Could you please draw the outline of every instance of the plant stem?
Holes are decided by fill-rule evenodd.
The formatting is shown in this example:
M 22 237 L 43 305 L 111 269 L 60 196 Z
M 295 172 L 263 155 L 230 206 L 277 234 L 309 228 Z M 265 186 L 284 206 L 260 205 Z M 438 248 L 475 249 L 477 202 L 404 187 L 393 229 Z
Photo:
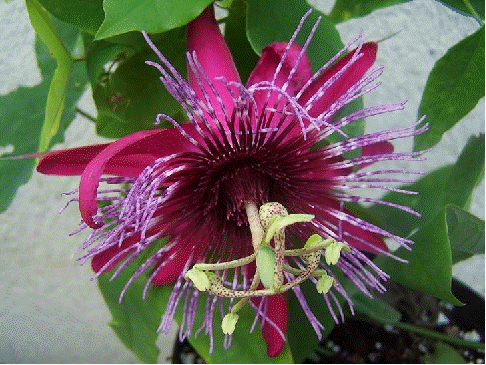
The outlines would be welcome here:
M 427 337 L 436 339 L 460 346 L 464 346 L 469 348 L 480 349 L 484 349 L 486 344 L 478 342 L 474 342 L 462 339 L 456 338 L 451 337 L 445 334 L 440 333 L 436 331 L 429 330 L 416 326 L 406 323 L 401 322 L 397 322 L 392 324 L 391 325 L 402 329 L 408 331 L 414 332 L 423 335 Z
M 96 122 L 96 118 L 94 117 L 82 110 L 77 107 L 76 106 L 75 111 L 83 116 L 88 119 L 92 121 L 92 122 Z
M 470 0 L 463 0 L 464 2 L 464 3 L 475 19 L 482 25 L 484 25 L 484 22 L 479 15 L 472 6 L 469 1 Z
M 328 357 L 334 357 L 336 354 L 331 351 L 328 350 L 321 347 L 318 347 L 314 350 L 317 352 Z

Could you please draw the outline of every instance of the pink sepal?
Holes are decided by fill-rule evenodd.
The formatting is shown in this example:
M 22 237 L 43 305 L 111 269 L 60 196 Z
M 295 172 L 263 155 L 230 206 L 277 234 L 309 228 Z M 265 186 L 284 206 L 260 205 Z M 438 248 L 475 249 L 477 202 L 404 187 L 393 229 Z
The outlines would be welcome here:
M 270 320 L 272 320 L 277 327 L 285 334 L 287 329 L 288 321 L 288 305 L 285 292 L 280 294 L 274 295 L 268 297 L 268 306 L 266 314 Z M 262 333 L 267 346 L 267 355 L 270 357 L 275 357 L 279 355 L 283 348 L 284 344 L 284 340 L 278 331 L 271 325 L 269 323 L 265 323 L 262 329 Z
M 281 67 L 276 77 L 274 76 L 280 62 L 286 50 L 288 43 L 274 43 L 265 47 L 262 51 L 262 55 L 249 77 L 247 83 L 247 87 L 251 86 L 264 81 L 271 82 L 275 78 L 274 84 L 280 88 L 286 83 L 288 84 L 285 91 L 290 96 L 295 96 L 312 75 L 312 71 L 309 59 L 305 53 L 301 55 L 302 48 L 298 44 L 294 43 L 287 52 Z M 269 107 L 278 110 L 283 110 L 287 100 L 283 96 L 277 104 L 277 99 L 280 93 L 263 90 L 254 93 L 253 96 L 257 104 L 259 114 L 261 114 L 264 107 Z M 280 119 L 280 115 L 276 115 L 266 127 L 275 127 L 277 123 Z M 296 68 L 290 80 L 289 79 L 291 71 L 296 65 Z M 296 133 L 300 133 L 300 128 L 295 130 Z M 295 122 L 294 118 L 288 120 Z
M 155 285 L 167 285 L 175 281 L 181 274 L 185 266 L 191 255 L 192 251 L 189 247 L 186 247 L 181 249 L 180 245 L 176 245 L 166 253 L 158 262 L 155 267 L 156 271 L 160 265 L 165 265 L 159 269 L 156 275 L 152 278 L 151 283 Z
M 362 149 L 362 156 L 370 156 L 393 153 L 394 149 L 394 148 L 393 144 L 387 141 L 382 141 L 384 142 L 379 142 L 365 146 Z M 361 169 L 374 163 L 368 163 L 366 164 L 362 164 L 359 168 Z
M 111 167 L 110 162 L 117 156 L 125 158 L 138 153 L 157 153 L 157 157 L 161 157 L 180 152 L 190 151 L 193 146 L 188 140 L 183 137 L 177 129 L 157 129 L 159 130 L 140 131 L 120 139 L 108 145 L 88 163 L 81 176 L 79 188 L 79 207 L 82 218 L 87 225 L 94 229 L 102 227 L 102 222 L 93 222 L 93 217 L 97 211 L 97 206 L 96 202 L 97 194 L 97 189 L 101 175 L 105 173 L 107 165 Z M 186 129 L 192 129 L 186 125 Z M 143 169 L 147 166 L 139 166 Z
M 341 76 L 341 77 L 328 88 L 320 98 L 313 102 L 313 107 L 308 111 L 312 117 L 316 117 L 326 110 L 351 87 L 359 81 L 376 60 L 377 49 L 378 45 L 374 42 L 363 43 L 361 50 L 363 56 L 356 61 Z M 354 54 L 356 49 L 343 57 L 313 82 L 303 93 L 299 101 L 303 105 L 315 94 L 316 94 L 321 86 L 347 64 Z
M 222 35 L 215 18 L 213 5 L 211 4 L 196 18 L 187 25 L 187 49 L 190 54 L 195 53 L 198 61 L 207 76 L 216 89 L 216 93 L 221 99 L 228 116 L 231 117 L 234 106 L 234 102 L 223 81 L 219 80 L 214 80 L 218 77 L 223 77 L 228 81 L 235 81 L 239 83 L 240 79 L 230 52 Z M 201 81 L 204 89 L 208 96 L 211 104 L 215 110 L 219 122 L 226 126 L 226 123 L 223 111 L 216 97 L 203 77 L 199 75 Z M 197 78 L 189 64 L 188 67 L 188 77 L 190 85 L 195 91 L 199 98 L 204 101 L 206 100 Z M 207 121 L 215 128 L 215 124 L 207 114 Z

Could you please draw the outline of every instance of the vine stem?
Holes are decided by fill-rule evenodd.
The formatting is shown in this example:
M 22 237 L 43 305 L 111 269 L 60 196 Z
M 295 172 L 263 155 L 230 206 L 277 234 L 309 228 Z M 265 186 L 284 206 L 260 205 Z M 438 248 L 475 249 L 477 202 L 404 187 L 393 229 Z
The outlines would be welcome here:
M 83 116 L 88 119 L 92 121 L 92 122 L 96 122 L 96 118 L 92 116 L 86 112 L 82 110 L 77 107 L 76 106 L 75 111 Z
M 481 349 L 485 349 L 485 344 L 478 342 L 474 342 L 462 339 L 456 338 L 451 337 L 445 334 L 440 333 L 436 331 L 429 330 L 416 326 L 406 323 L 401 322 L 397 322 L 392 324 L 391 325 L 402 329 L 408 331 L 414 332 L 423 335 L 427 337 L 436 339 L 444 341 L 455 345 L 469 347 L 467 348 Z

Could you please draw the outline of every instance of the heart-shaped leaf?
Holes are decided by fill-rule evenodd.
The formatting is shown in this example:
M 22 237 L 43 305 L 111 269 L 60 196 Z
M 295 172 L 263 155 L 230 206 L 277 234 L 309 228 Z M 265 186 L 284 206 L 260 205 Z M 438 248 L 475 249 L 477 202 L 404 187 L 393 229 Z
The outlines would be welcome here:
M 96 39 L 102 39 L 127 32 L 144 30 L 149 33 L 160 33 L 186 24 L 202 12 L 211 2 L 211 0 L 194 0 L 190 1 L 178 0 L 103 0 L 103 7 L 105 14 L 105 18 L 101 26 L 96 34 Z
M 485 250 L 485 224 L 484 220 L 480 219 L 460 208 L 453 205 L 446 205 L 446 214 L 448 233 L 451 246 L 452 260 L 452 264 L 459 262 L 477 254 L 484 254 Z
M 452 259 L 449 238 L 447 230 L 446 217 L 446 212 L 444 208 L 420 230 L 410 237 L 415 243 L 411 252 L 403 248 L 398 249 L 394 254 L 408 261 L 408 263 L 402 263 L 383 256 L 377 257 L 374 261 L 379 267 L 390 275 L 392 279 L 402 284 L 429 294 L 456 305 L 462 305 L 462 303 L 454 297 L 451 291 L 452 273 Z
M 428 78 L 422 98 L 418 113 L 419 118 L 425 115 L 430 127 L 427 132 L 414 136 L 414 150 L 419 151 L 433 146 L 441 140 L 443 134 L 451 128 L 475 107 L 480 99 L 485 96 L 485 31 L 484 26 L 473 34 L 467 37 L 449 49 L 445 55 L 437 61 Z
M 402 3 L 408 2 L 410 0 L 377 0 L 373 1 L 365 0 L 355 0 L 351 1 L 347 0 L 337 0 L 334 4 L 332 10 L 328 15 L 329 20 L 335 23 L 337 23 L 353 18 L 362 17 L 369 14 L 373 11 L 382 8 Z

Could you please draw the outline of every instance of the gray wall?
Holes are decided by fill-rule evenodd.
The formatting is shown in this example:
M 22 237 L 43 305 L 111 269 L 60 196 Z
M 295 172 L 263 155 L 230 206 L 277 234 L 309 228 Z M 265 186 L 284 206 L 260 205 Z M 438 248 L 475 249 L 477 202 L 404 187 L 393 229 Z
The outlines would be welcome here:
M 0 362 L 137 362 L 136 358 L 122 346 L 107 324 L 110 317 L 95 283 L 89 280 L 92 274 L 89 265 L 80 267 L 74 259 L 76 249 L 83 238 L 82 234 L 72 237 L 67 236 L 80 219 L 74 204 L 59 215 L 58 211 L 67 201 L 60 193 L 69 191 L 77 187 L 78 179 L 53 177 L 34 174 L 32 181 L 20 188 L 12 205 L 0 218 Z M 449 47 L 479 28 L 473 20 L 460 16 L 432 0 L 419 0 L 378 11 L 364 19 L 348 21 L 338 27 L 345 42 L 364 29 L 367 40 L 378 40 L 402 29 L 399 35 L 380 44 L 377 63 L 386 65 L 382 87 L 365 98 L 365 105 L 395 102 L 409 99 L 406 111 L 369 120 L 368 131 L 406 125 L 415 121 L 420 98 L 428 75 L 435 61 L 441 57 Z M 32 86 L 40 81 L 33 51 L 34 33 L 30 26 L 22 0 L 15 0 L 0 4 L 0 93 L 7 93 L 20 85 Z M 421 168 L 431 170 L 444 164 L 454 162 L 470 134 L 484 131 L 484 99 L 476 109 L 446 135 Z M 484 254 L 456 266 L 453 273 L 484 295 Z M 94 136 L 94 126 L 79 116 L 66 133 L 66 142 L 55 149 L 95 143 L 103 139 Z M 472 211 L 484 219 L 484 183 L 475 193 Z M 159 361 L 165 362 L 173 341 L 173 335 L 168 337 L 160 336 L 159 340 L 162 351 Z M 80 103 L 83 109 L 95 114 L 89 90 Z M 411 140 L 399 145 L 399 149 L 411 149 Z

